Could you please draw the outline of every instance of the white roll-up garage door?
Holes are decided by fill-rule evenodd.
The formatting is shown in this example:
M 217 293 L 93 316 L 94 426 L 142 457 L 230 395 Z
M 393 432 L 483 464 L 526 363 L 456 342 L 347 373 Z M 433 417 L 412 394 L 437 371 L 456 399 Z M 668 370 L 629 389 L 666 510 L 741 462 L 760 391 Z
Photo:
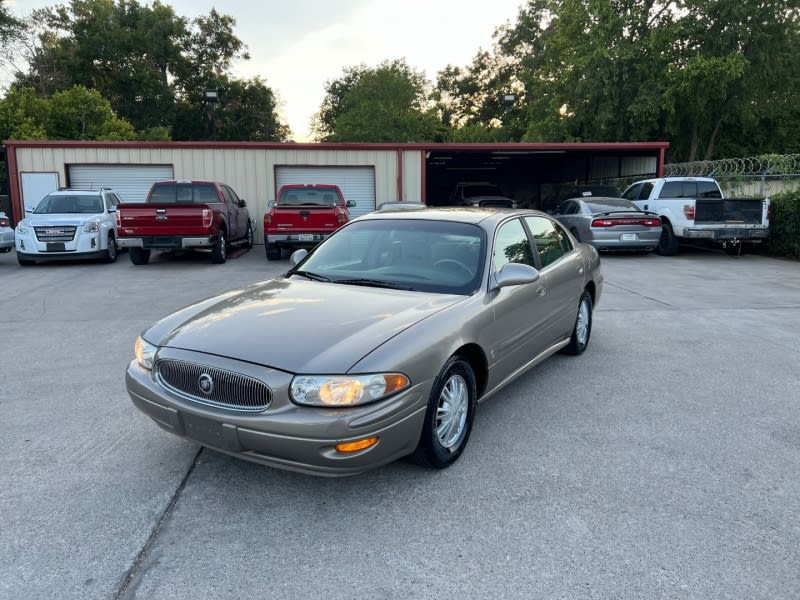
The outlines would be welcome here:
M 352 218 L 375 210 L 375 175 L 373 167 L 350 167 L 346 166 L 316 167 L 310 167 L 278 166 L 276 170 L 276 183 L 278 190 L 284 184 L 335 184 L 339 186 L 346 200 L 352 200 L 356 202 L 356 207 L 348 209 Z
M 108 187 L 115 191 L 123 202 L 144 202 L 151 186 L 154 181 L 173 178 L 173 167 L 169 165 L 69 165 L 68 170 L 69 186 L 74 188 L 95 189 L 102 187 Z

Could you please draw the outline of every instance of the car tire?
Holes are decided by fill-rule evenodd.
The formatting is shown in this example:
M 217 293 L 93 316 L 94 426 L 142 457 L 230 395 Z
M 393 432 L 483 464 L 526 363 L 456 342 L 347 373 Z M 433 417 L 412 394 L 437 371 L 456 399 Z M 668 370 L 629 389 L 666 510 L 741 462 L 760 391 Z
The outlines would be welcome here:
M 110 263 L 115 263 L 118 257 L 118 253 L 116 245 L 115 237 L 113 233 L 109 233 L 107 240 L 107 249 L 106 253 L 105 262 Z
M 248 220 L 246 237 L 244 245 L 245 248 L 250 249 L 254 246 L 254 231 L 252 223 L 250 220 Z
M 227 241 L 224 228 L 219 231 L 217 242 L 212 248 L 211 255 L 211 261 L 215 264 L 222 264 L 226 262 L 227 258 Z
M 673 256 L 677 253 L 679 246 L 679 240 L 674 234 L 671 224 L 665 221 L 662 225 L 662 233 L 655 251 L 662 256 Z
M 135 247 L 129 248 L 129 257 L 132 264 L 137 265 L 145 265 L 149 262 L 151 254 L 151 250 Z
M 17 254 L 17 258 L 19 265 L 24 266 L 30 266 L 35 264 L 35 260 L 27 258 L 22 257 L 18 252 Z
M 585 289 L 580 298 L 576 319 L 572 334 L 568 345 L 561 349 L 563 353 L 571 355 L 578 355 L 584 352 L 589 342 L 591 336 L 593 304 L 591 296 Z
M 410 461 L 423 466 L 439 469 L 444 469 L 456 461 L 462 453 L 469 439 L 477 406 L 477 386 L 473 370 L 468 362 L 460 356 L 453 356 L 448 360 L 435 380 L 430 394 L 419 444 L 415 450 L 409 457 Z
M 281 248 L 277 244 L 269 243 L 265 243 L 266 258 L 270 261 L 279 260 L 281 257 Z

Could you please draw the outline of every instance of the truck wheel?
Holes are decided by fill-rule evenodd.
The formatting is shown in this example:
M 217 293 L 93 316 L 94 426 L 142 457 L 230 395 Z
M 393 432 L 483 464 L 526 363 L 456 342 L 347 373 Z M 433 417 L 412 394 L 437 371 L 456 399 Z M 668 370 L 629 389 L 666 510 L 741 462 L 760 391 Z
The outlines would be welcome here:
M 244 247 L 248 249 L 252 248 L 254 244 L 254 232 L 252 222 L 248 219 L 247 228 L 246 238 L 245 240 Z
M 278 260 L 281 258 L 281 249 L 278 245 L 271 243 L 266 243 L 265 246 L 267 259 L 271 261 Z
M 148 264 L 150 258 L 151 252 L 149 249 L 145 250 L 146 249 L 136 247 L 132 247 L 129 251 L 129 257 L 132 264 L 137 265 L 144 265 Z
M 659 254 L 663 256 L 673 256 L 677 253 L 679 245 L 679 241 L 674 234 L 673 230 L 670 223 L 664 222 L 662 225 L 662 231 L 660 239 L 655 250 Z
M 224 229 L 221 229 L 219 233 L 217 242 L 212 249 L 211 256 L 212 263 L 217 264 L 225 263 L 227 258 L 227 242 Z
M 110 263 L 116 262 L 118 254 L 116 244 L 115 238 L 113 233 L 109 233 L 108 236 L 107 243 L 108 247 L 106 253 L 105 262 Z

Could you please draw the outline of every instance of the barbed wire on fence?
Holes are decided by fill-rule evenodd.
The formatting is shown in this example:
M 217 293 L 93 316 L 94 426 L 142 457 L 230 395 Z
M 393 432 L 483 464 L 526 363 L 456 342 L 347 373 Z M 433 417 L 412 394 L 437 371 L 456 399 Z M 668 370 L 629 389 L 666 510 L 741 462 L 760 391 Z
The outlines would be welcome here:
M 709 161 L 698 161 L 683 163 L 670 163 L 664 165 L 664 176 L 707 176 L 711 177 L 742 176 L 772 176 L 776 175 L 789 176 L 800 176 L 800 154 L 789 154 L 787 155 L 766 155 L 743 158 L 732 158 Z

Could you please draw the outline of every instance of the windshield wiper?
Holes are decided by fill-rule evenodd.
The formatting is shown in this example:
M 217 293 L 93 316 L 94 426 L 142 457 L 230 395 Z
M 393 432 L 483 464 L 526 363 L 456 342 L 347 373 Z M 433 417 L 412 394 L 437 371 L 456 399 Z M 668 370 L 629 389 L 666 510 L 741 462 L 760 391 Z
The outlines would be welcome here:
M 412 291 L 416 288 L 401 285 L 386 281 L 366 278 L 359 278 L 355 279 L 339 279 L 334 281 L 336 284 L 355 285 L 402 290 Z
M 299 275 L 315 281 L 330 282 L 331 279 L 323 275 L 316 273 L 304 270 L 298 270 L 294 271 L 290 271 L 288 275 Z

